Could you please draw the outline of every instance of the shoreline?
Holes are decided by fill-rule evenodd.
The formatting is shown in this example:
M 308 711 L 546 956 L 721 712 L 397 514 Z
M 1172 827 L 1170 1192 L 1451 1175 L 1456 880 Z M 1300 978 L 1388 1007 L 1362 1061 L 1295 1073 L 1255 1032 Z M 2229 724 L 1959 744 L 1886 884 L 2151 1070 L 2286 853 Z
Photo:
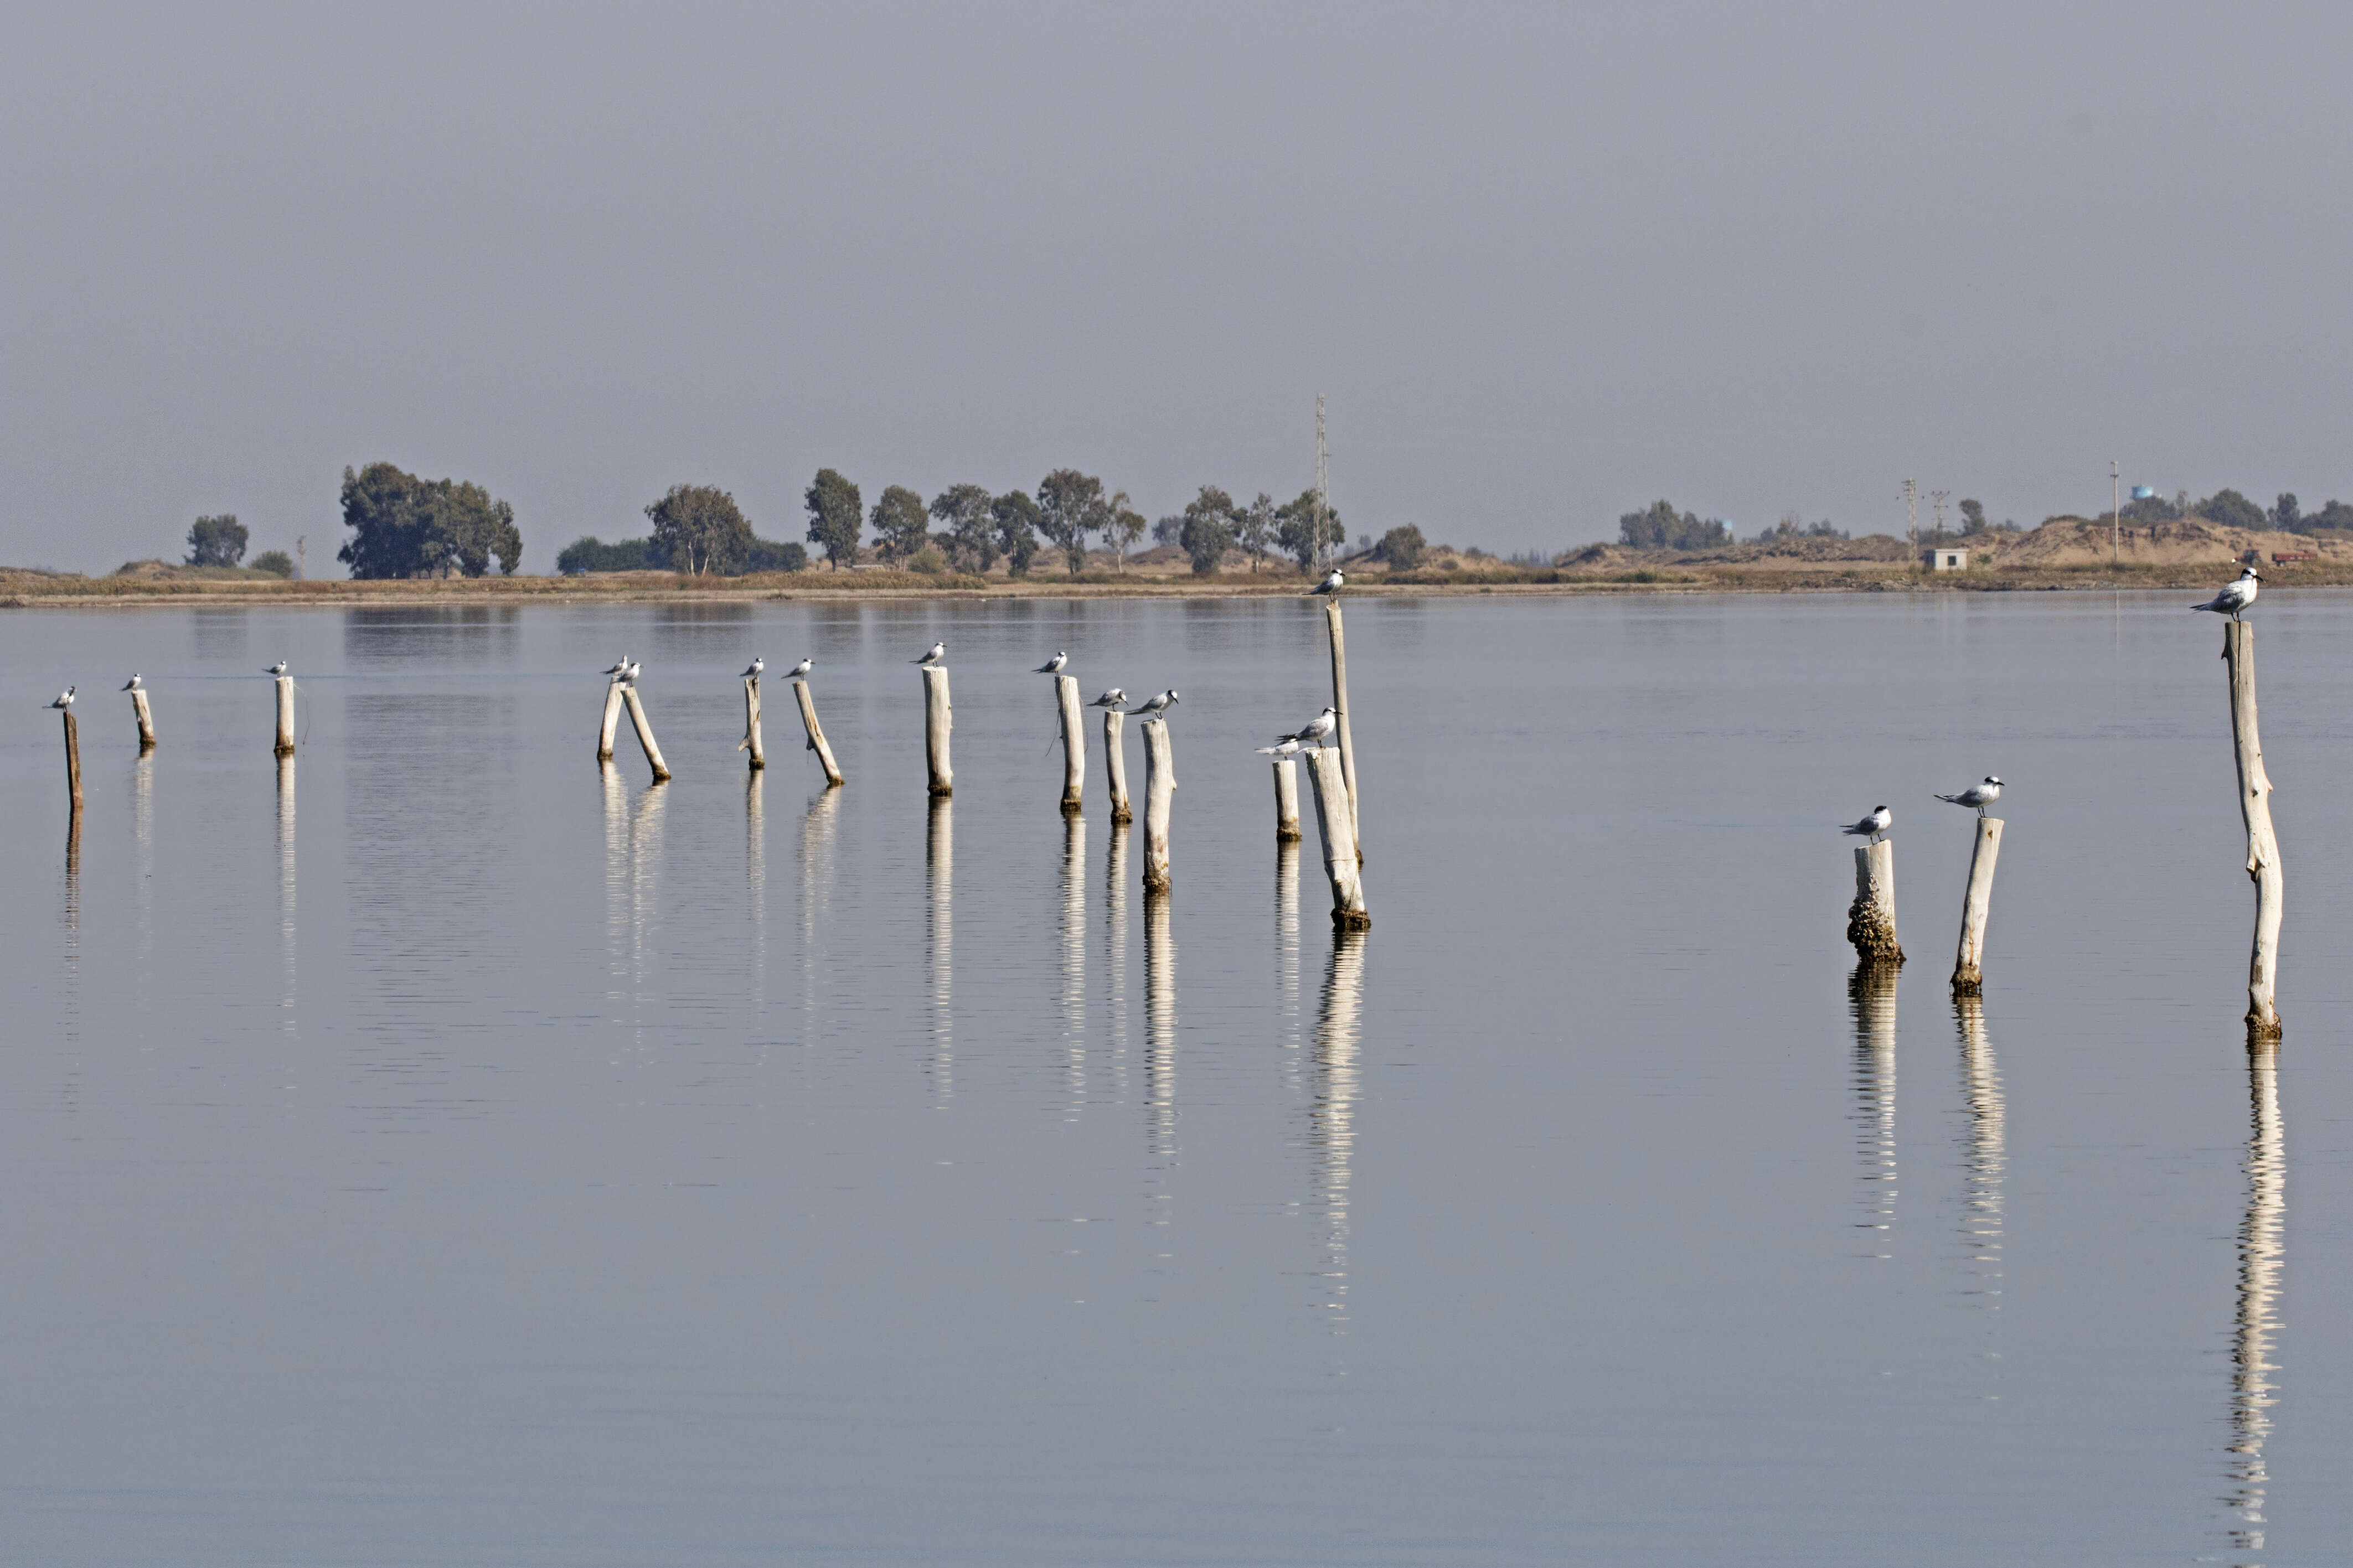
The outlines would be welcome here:
M 892 582 L 809 582 L 815 573 L 753 579 L 629 581 L 544 577 L 276 583 L 92 579 L 0 573 L 0 609 L 174 607 L 191 605 L 537 605 L 619 603 L 667 604 L 882 600 L 1303 598 L 1305 579 L 1138 577 L 1131 581 L 971 578 L 939 584 L 892 574 Z M 1580 596 L 1885 593 L 1932 594 L 2211 590 L 2232 574 L 2211 563 L 2095 571 L 2083 568 L 1933 573 L 1899 567 L 1806 571 L 1685 567 L 1585 574 L 1464 574 L 1460 581 L 1389 580 L 1373 574 L 1347 585 L 1343 597 Z M 2264 579 L 2270 588 L 2353 586 L 2353 563 L 2274 567 Z

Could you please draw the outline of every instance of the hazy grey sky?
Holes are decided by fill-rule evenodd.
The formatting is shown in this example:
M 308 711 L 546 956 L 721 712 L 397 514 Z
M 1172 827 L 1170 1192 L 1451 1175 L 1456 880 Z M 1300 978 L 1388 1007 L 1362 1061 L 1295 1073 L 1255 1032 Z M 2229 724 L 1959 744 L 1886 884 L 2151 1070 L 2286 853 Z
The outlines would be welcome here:
M 1996 519 L 2105 505 L 2111 455 L 2132 483 L 2353 498 L 2346 396 L 2353 334 L 2345 284 L 2353 7 L 2314 5 L 884 6 L 15 6 L 0 58 L 0 562 L 95 570 L 178 549 L 195 515 L 234 510 L 262 550 L 308 533 L 314 574 L 331 567 L 341 468 L 375 459 L 480 480 L 515 505 L 533 571 L 575 536 L 642 533 L 641 506 L 678 480 L 729 488 L 767 537 L 801 536 L 800 489 L 826 464 L 861 484 L 1031 486 L 1051 466 L 1080 465 L 1162 515 L 1204 482 L 1290 496 L 1312 480 L 1314 395 L 1329 395 L 1334 499 L 1355 533 L 1415 520 L 1435 537 L 1505 551 L 1614 536 L 1616 516 L 1662 494 L 1752 531 L 1790 509 L 1861 531 L 1900 522 L 1899 480 L 1982 498 Z

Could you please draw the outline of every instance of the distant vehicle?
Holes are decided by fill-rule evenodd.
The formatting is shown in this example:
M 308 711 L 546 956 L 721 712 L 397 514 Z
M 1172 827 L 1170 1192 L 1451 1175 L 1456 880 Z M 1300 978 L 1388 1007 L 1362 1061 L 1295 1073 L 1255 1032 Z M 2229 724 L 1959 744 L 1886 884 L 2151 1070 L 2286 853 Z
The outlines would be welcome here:
M 2261 564 L 2263 556 L 2263 552 L 2259 550 L 2250 549 L 2242 553 L 2240 559 L 2242 564 Z
M 2316 552 L 2305 551 L 2273 552 L 2271 559 L 2274 564 L 2317 561 L 2319 557 Z

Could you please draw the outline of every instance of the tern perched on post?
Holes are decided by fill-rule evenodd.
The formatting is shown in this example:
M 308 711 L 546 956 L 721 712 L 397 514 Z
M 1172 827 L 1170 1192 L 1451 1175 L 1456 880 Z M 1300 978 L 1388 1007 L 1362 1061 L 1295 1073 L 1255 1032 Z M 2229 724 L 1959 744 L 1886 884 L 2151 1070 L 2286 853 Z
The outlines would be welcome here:
M 760 676 L 765 668 L 765 658 L 761 656 L 756 656 L 750 665 L 743 673 L 744 679 L 754 679 Z
M 1336 594 L 1344 584 L 1344 575 L 1339 568 L 1335 567 L 1322 583 L 1311 592 L 1311 596 L 1321 595 L 1328 595 Z
M 1947 803 L 1976 809 L 1980 816 L 1985 816 L 1987 807 L 1998 801 L 2002 792 L 2003 783 L 1998 776 L 1987 775 L 1984 779 L 1955 795 L 1937 795 L 1933 797 Z
M 945 646 L 944 641 L 934 643 L 925 654 L 911 663 L 927 666 L 937 664 L 944 660 L 945 653 Z
M 1842 828 L 1842 832 L 1848 835 L 1866 837 L 1875 843 L 1892 825 L 1892 813 L 1887 805 L 1882 805 L 1875 807 L 1873 812 L 1852 825 Z
M 621 682 L 633 686 L 641 669 L 641 664 L 634 660 L 629 662 L 620 675 Z
M 264 672 L 276 677 L 282 677 L 288 673 L 288 661 L 282 658 L 272 666 L 268 668 Z
M 2252 605 L 2257 596 L 2261 579 L 2253 565 L 2245 566 L 2240 577 L 2221 589 L 2211 601 L 2190 606 L 2194 611 L 2207 611 L 2228 615 L 2234 620 L 2239 619 L 2242 611 Z
M 616 679 L 625 679 L 629 668 L 628 656 L 625 652 L 617 661 L 615 665 L 601 672 Z
M 120 690 L 126 692 L 140 690 L 142 686 L 142 679 L 140 673 L 135 673 Z
M 1059 674 L 1067 664 L 1069 656 L 1066 651 L 1059 651 L 1053 657 L 1031 672 L 1036 673 Z
M 70 685 L 47 706 L 59 710 L 69 710 L 75 699 L 76 688 Z
M 1106 690 L 1088 706 L 1102 709 L 1110 709 L 1122 707 L 1129 700 L 1123 689 L 1114 688 Z
M 1285 735 L 1280 739 L 1320 747 L 1334 731 L 1337 723 L 1336 710 L 1327 706 L 1319 715 L 1297 731 Z
M 787 672 L 787 679 L 807 676 L 813 668 L 813 658 L 806 657 Z
M 1154 696 L 1129 712 L 1149 717 L 1163 717 L 1167 709 L 1178 702 L 1178 694 L 1173 689 L 1168 689 Z

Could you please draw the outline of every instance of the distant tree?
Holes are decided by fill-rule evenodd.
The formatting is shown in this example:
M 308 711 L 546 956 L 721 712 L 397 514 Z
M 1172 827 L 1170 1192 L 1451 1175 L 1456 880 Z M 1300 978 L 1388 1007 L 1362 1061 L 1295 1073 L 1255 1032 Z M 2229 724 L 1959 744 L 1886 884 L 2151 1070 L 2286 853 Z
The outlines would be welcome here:
M 2263 510 L 2235 489 L 2224 489 L 2197 504 L 2194 510 L 2195 515 L 2221 525 L 2251 530 L 2262 530 L 2269 521 Z
M 2176 502 L 2160 496 L 2153 495 L 2133 500 L 2125 503 L 2118 512 L 2119 521 L 2148 525 L 2179 521 L 2183 514 Z
M 805 493 L 805 505 L 810 519 L 805 539 L 825 551 L 830 569 L 838 570 L 845 560 L 856 560 L 861 529 L 861 500 L 859 488 L 830 468 L 820 469 Z
M 560 551 L 556 557 L 557 573 L 565 576 L 581 574 L 645 570 L 652 566 L 651 539 L 628 539 L 606 544 L 591 534 L 578 539 Z
M 1180 515 L 1168 515 L 1158 520 L 1151 525 L 1151 535 L 1156 546 L 1176 543 L 1180 538 L 1183 520 Z
M 232 513 L 216 516 L 200 516 L 190 529 L 186 539 L 191 550 L 185 563 L 195 566 L 234 567 L 239 563 L 247 546 L 248 532 Z
M 343 521 L 354 531 L 337 552 L 354 578 L 374 579 L 431 576 L 460 572 L 469 576 L 482 576 L 495 554 L 502 574 L 512 574 L 521 563 L 522 540 L 511 506 L 471 481 L 424 480 L 386 462 L 376 462 L 361 470 L 345 469 L 342 492 Z
M 1688 511 L 1678 514 L 1671 502 L 1662 498 L 1643 511 L 1622 514 L 1620 520 L 1621 542 L 1630 547 L 1641 549 L 1671 549 L 1687 551 L 1714 548 L 1731 542 L 1730 530 L 1719 520 L 1704 521 Z
M 710 485 L 674 485 L 661 499 L 643 509 L 652 524 L 650 552 L 673 569 L 698 575 L 707 572 L 729 576 L 742 572 L 753 550 L 754 532 L 730 494 Z
M 2317 512 L 2306 515 L 2306 532 L 2321 529 L 2340 530 L 2353 530 L 2353 507 L 2333 498 Z
M 928 521 L 920 495 L 903 486 L 887 486 L 868 518 L 875 534 L 877 554 L 886 561 L 902 561 L 928 542 Z
M 995 536 L 994 499 L 985 487 L 975 484 L 955 484 L 934 497 L 928 509 L 931 518 L 945 526 L 941 542 L 947 558 L 964 571 L 978 574 L 987 572 L 1000 553 Z
M 1845 539 L 1849 537 L 1847 531 L 1836 529 L 1827 518 L 1807 525 L 1799 513 L 1792 510 L 1785 513 L 1776 525 L 1757 535 L 1759 542 L 1810 538 Z
M 2303 531 L 2304 521 L 2297 497 L 2292 492 L 2282 492 L 2277 498 L 2270 514 L 2273 528 L 2290 532 Z
M 259 553 L 250 563 L 252 569 L 262 571 L 284 578 L 290 578 L 296 566 L 293 558 L 283 551 L 273 550 Z
M 1026 578 L 1040 545 L 1037 531 L 1039 519 L 1037 504 L 1027 495 L 1016 489 L 997 497 L 990 503 L 995 542 L 1008 560 L 1009 575 Z
M 1339 513 L 1328 506 L 1323 508 L 1319 527 L 1316 492 L 1312 488 L 1277 509 L 1276 539 L 1282 549 L 1294 558 L 1303 572 L 1312 571 L 1326 548 L 1343 543 L 1347 536 Z
M 1419 564 L 1426 546 L 1424 535 L 1416 524 L 1409 523 L 1388 530 L 1375 548 L 1375 552 L 1394 571 L 1409 571 Z
M 797 573 L 807 568 L 809 557 L 802 543 L 796 542 L 775 542 L 755 538 L 744 565 L 744 571 L 755 573 L 777 572 Z
M 1279 520 L 1276 503 L 1268 492 L 1259 492 L 1251 503 L 1237 512 L 1235 519 L 1236 541 L 1250 558 L 1250 569 L 1254 574 L 1259 569 L 1261 560 L 1275 542 Z
M 1143 515 L 1134 510 L 1127 492 L 1115 492 L 1110 502 L 1112 517 L 1104 536 L 1114 549 L 1119 570 L 1124 572 L 1124 556 L 1144 535 L 1148 525 Z
M 1203 486 L 1183 512 L 1179 538 L 1196 575 L 1204 576 L 1213 574 L 1226 552 L 1233 546 L 1236 538 L 1235 506 L 1229 494 L 1214 486 Z
M 1066 468 L 1051 471 L 1040 483 L 1037 492 L 1038 529 L 1044 538 L 1062 551 L 1071 575 L 1076 577 L 1085 567 L 1087 534 L 1106 530 L 1111 521 L 1112 510 L 1100 479 Z
M 1981 502 L 1972 499 L 1964 499 L 1958 504 L 1965 534 L 1983 531 L 1986 528 L 1985 511 Z

